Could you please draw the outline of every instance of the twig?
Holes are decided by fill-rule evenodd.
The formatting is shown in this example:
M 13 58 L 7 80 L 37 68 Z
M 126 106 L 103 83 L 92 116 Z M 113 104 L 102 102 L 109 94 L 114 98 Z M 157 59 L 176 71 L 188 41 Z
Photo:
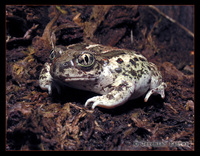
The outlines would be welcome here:
M 175 20 L 171 18 L 162 12 L 157 8 L 151 5 L 148 6 L 153 9 L 163 16 L 170 21 L 176 24 L 187 32 L 190 36 L 194 37 L 194 33 L 193 33 L 188 29 L 179 23 Z

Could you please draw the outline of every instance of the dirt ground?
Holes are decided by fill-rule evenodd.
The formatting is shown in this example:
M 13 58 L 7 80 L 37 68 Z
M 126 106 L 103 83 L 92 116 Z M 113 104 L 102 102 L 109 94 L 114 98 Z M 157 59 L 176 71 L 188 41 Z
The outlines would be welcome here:
M 193 34 L 179 24 L 170 20 L 158 10 L 151 6 L 99 6 L 53 6 L 15 6 L 7 5 L 6 10 L 7 42 L 6 60 L 6 150 L 166 150 L 194 150 L 194 50 L 193 46 L 194 42 Z M 85 100 L 97 94 L 70 88 L 65 88 L 60 95 L 49 96 L 48 93 L 40 88 L 38 83 L 39 75 L 44 63 L 49 61 L 49 54 L 51 47 L 42 35 L 47 24 L 55 15 L 56 10 L 62 12 L 55 24 L 54 27 L 67 23 L 71 26 L 56 33 L 57 45 L 68 45 L 81 42 L 93 42 L 120 48 L 131 49 L 139 52 L 143 55 L 151 62 L 155 63 L 161 71 L 164 81 L 168 86 L 166 90 L 166 97 L 164 100 L 157 96 L 152 96 L 146 104 L 143 97 L 130 101 L 119 107 L 109 110 L 97 107 L 93 110 L 84 107 Z

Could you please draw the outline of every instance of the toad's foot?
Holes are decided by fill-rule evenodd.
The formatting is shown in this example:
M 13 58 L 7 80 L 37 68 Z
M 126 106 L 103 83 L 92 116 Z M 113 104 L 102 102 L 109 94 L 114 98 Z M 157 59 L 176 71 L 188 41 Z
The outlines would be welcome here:
M 85 104 L 86 107 L 89 103 L 93 103 L 92 105 L 92 109 L 93 109 L 97 106 L 109 109 L 112 108 L 116 107 L 123 104 L 127 101 L 128 101 L 132 94 L 133 94 L 135 88 L 135 84 L 134 82 L 132 86 L 127 86 L 127 84 L 126 82 L 121 84 L 112 91 L 105 95 L 100 96 L 96 96 L 87 100 Z
M 147 102 L 149 98 L 152 94 L 160 94 L 163 99 L 165 98 L 165 89 L 167 86 L 167 84 L 163 82 L 159 85 L 159 86 L 153 89 L 152 89 L 149 91 L 148 92 L 145 97 L 144 101 Z

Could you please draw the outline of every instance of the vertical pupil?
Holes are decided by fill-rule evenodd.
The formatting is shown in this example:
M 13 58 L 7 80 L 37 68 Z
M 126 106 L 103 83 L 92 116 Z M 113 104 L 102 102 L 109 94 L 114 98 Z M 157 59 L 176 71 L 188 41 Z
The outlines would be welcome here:
M 88 65 L 88 63 L 89 59 L 87 55 L 85 55 L 85 60 Z

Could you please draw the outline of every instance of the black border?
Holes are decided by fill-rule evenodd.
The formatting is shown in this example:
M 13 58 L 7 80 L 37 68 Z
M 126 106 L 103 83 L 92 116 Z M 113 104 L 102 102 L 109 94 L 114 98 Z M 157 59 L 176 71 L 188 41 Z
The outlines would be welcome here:
M 5 9 L 6 5 L 60 5 L 64 4 L 77 5 L 127 5 L 179 5 L 194 5 L 194 32 L 195 36 L 194 40 L 195 62 L 195 78 L 194 83 L 195 81 L 195 88 L 194 86 L 195 92 L 195 114 L 194 112 L 195 118 L 195 152 L 200 152 L 200 127 L 199 129 L 200 121 L 200 78 L 199 74 L 200 70 L 199 67 L 200 57 L 200 50 L 199 46 L 200 36 L 200 23 L 199 25 L 200 8 L 199 1 L 197 0 L 192 0 L 182 1 L 172 0 L 162 1 L 158 0 L 150 1 L 142 0 L 138 0 L 130 1 L 132 0 L 114 1 L 82 1 L 84 0 L 58 1 L 58 0 L 51 2 L 53 1 L 37 1 L 17 0 L 19 1 L 13 0 L 7 0 L 6 2 L 1 1 L 0 9 L 1 17 L 1 30 L 4 30 L 4 34 L 6 34 L 5 29 Z M 5 137 L 6 131 L 5 123 L 6 117 L 5 110 L 6 100 L 5 102 L 6 96 L 5 94 L 1 92 L 1 96 L 0 121 L 1 126 L 0 131 L 0 151 L 6 151 L 6 143 L 5 145 L 6 139 L 6 135 Z M 1 55 L 1 59 L 4 63 L 1 69 L 3 69 L 5 74 L 4 78 L 3 82 L 1 77 L 1 83 L 4 82 L 2 91 L 5 92 L 6 88 L 6 70 L 6 66 L 5 40 L 5 36 L 1 34 L 1 44 L 3 48 L 4 46 L 4 55 Z M 1 50 L 1 54 L 3 53 Z

